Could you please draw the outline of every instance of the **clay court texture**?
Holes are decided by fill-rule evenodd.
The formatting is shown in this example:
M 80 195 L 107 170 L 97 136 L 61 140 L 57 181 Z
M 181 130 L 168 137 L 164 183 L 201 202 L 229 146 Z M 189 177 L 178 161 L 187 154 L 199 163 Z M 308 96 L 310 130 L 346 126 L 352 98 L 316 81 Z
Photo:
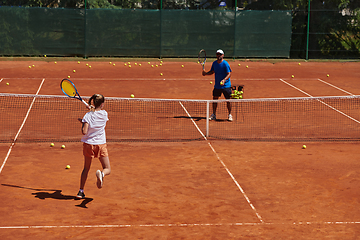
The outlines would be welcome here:
M 94 159 L 85 188 L 86 199 L 76 200 L 83 163 L 80 124 L 79 129 L 71 133 L 79 139 L 73 142 L 55 142 L 55 147 L 50 147 L 50 142 L 0 142 L 0 239 L 205 239 L 360 239 L 360 158 L 358 141 L 245 141 L 222 140 L 203 137 L 199 131 L 199 141 L 126 141 L 108 142 L 108 149 L 113 173 L 105 178 L 104 187 L 97 190 L 95 171 L 101 167 L 98 160 Z M 70 77 L 82 96 L 89 96 L 99 92 L 107 97 L 130 98 L 131 94 L 138 98 L 211 100 L 214 76 L 201 76 L 201 67 L 196 60 L 122 59 L 70 59 L 43 58 L 0 61 L 0 92 L 18 94 L 63 95 L 59 86 L 61 79 Z M 232 70 L 231 80 L 233 85 L 244 85 L 244 99 L 271 98 L 297 98 L 331 96 L 360 96 L 360 62 L 348 62 L 262 61 L 228 60 Z M 32 116 L 25 120 L 27 106 L 21 119 L 14 119 L 18 133 L 32 130 L 25 126 Z M 360 122 L 359 105 L 350 117 Z M 39 122 L 38 125 L 56 125 L 63 121 L 60 116 L 57 122 Z M 210 70 L 211 60 L 206 63 L 205 69 Z M 234 124 L 226 121 L 218 124 Z M 0 135 L 6 130 L 2 126 Z M 81 106 L 81 101 L 73 100 Z M 0 112 L 5 115 L 11 112 Z

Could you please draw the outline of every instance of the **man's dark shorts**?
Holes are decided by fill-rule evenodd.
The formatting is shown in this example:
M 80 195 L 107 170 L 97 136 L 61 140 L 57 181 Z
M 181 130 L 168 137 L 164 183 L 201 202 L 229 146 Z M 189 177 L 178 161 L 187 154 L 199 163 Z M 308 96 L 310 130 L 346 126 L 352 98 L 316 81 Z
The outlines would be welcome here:
M 213 97 L 220 97 L 222 93 L 224 95 L 225 99 L 230 99 L 231 97 L 232 92 L 231 88 L 218 89 L 214 88 L 213 91 Z

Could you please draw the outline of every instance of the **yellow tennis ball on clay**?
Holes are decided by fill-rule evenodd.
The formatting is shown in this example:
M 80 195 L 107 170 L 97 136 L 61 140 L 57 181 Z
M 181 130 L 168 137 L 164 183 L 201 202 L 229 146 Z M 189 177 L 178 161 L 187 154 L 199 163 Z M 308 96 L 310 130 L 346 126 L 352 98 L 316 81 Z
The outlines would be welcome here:
M 54 147 L 54 143 L 51 143 L 50 146 L 53 147 Z
M 115 66 L 115 63 L 112 65 Z
M 298 63 L 299 67 L 301 64 L 302 63 Z
M 77 70 L 73 70 L 74 74 L 76 71 Z
M 45 59 L 47 56 L 48 55 L 44 55 Z
M 294 78 L 294 75 L 290 76 L 293 78 Z
M 54 63 L 57 64 L 56 60 Z
M 31 69 L 31 66 L 28 67 Z
M 163 76 L 163 73 L 160 73 L 161 76 Z
M 6 84 L 7 85 L 9 85 L 8 81 Z
M 66 169 L 70 169 L 70 165 L 68 165 L 67 164 Z
M 76 62 L 79 64 L 80 64 L 80 61 Z
M 182 68 L 184 68 L 184 65 L 181 65 Z
M 134 94 L 131 94 L 131 98 L 134 98 Z
M 61 148 L 64 149 L 65 149 L 65 145 L 62 145 Z
M 303 145 L 302 148 L 305 149 L 306 149 L 306 145 Z
M 71 76 L 68 76 L 68 80 L 70 77 Z
M 327 77 L 329 77 L 329 74 L 327 74 Z
M 210 81 L 210 85 L 211 84 L 214 82 Z

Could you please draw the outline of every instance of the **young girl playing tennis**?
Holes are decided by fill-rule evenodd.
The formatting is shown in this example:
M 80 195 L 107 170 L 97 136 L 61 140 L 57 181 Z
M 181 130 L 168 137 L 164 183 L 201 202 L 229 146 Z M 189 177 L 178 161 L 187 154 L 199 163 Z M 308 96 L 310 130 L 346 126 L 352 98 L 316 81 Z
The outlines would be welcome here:
M 81 129 L 84 136 L 83 136 L 81 140 L 83 143 L 84 167 L 81 174 L 80 185 L 80 189 L 76 197 L 79 198 L 85 198 L 84 188 L 93 158 L 99 158 L 103 169 L 103 171 L 98 170 L 96 171 L 97 183 L 97 188 L 102 188 L 103 182 L 105 176 L 110 174 L 111 171 L 107 148 L 106 141 L 105 127 L 108 120 L 108 114 L 103 108 L 105 99 L 103 95 L 99 94 L 94 94 L 89 100 L 89 104 L 91 107 L 91 111 L 87 112 L 83 118 L 78 120 L 83 124 Z

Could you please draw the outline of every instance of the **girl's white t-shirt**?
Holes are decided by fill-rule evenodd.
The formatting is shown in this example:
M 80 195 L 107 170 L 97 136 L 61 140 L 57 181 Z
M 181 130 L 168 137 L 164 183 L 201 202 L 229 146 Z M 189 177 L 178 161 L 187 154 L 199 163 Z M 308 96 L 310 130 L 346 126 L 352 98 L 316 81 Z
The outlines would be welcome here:
M 81 141 L 87 143 L 87 144 L 96 145 L 105 144 L 106 142 L 106 138 L 105 129 L 106 123 L 109 119 L 108 118 L 108 113 L 104 110 L 98 110 L 100 111 L 96 111 L 92 112 L 92 111 L 86 113 L 82 120 L 83 123 L 88 123 L 89 125 L 87 134 L 82 137 Z

